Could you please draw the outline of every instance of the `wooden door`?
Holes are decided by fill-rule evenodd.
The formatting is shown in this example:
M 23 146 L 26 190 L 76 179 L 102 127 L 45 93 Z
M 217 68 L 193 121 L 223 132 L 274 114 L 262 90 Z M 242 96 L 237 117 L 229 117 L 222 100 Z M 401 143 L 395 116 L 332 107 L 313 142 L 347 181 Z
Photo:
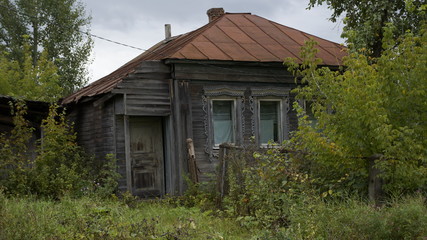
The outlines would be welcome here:
M 130 143 L 130 153 L 132 174 L 132 188 L 133 194 L 144 197 L 156 197 L 164 194 L 164 165 L 163 142 L 162 119 L 161 117 L 130 117 L 129 121 Z

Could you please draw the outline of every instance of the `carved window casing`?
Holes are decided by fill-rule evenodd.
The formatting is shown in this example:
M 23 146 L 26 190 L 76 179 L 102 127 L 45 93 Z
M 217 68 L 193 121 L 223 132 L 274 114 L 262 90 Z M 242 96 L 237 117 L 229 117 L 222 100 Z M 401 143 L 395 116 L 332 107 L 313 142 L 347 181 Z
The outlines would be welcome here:
M 217 155 L 217 149 L 219 148 L 219 144 L 220 139 L 229 139 L 232 144 L 239 145 L 243 143 L 243 134 L 245 127 L 243 113 L 245 110 L 245 102 L 244 93 L 247 88 L 239 88 L 233 87 L 233 88 L 222 86 L 216 86 L 214 87 L 204 87 L 202 98 L 202 103 L 204 114 L 204 126 L 206 139 L 205 148 L 205 152 L 209 155 L 211 159 Z M 232 131 L 227 137 L 224 129 L 214 129 L 216 128 L 223 127 Z M 223 135 L 223 136 L 215 138 L 215 133 Z M 227 111 L 230 111 L 230 115 L 228 115 Z
M 290 109 L 289 102 L 289 88 L 273 87 L 267 87 L 251 88 L 249 97 L 245 100 L 245 94 L 246 88 L 242 88 L 223 86 L 217 86 L 215 87 L 204 87 L 202 97 L 202 103 L 204 114 L 204 126 L 206 139 L 205 150 L 211 160 L 218 155 L 219 140 L 215 140 L 215 123 L 217 127 L 222 124 L 233 132 L 229 135 L 219 139 L 231 139 L 230 142 L 236 145 L 240 145 L 244 144 L 245 122 L 244 116 L 245 108 L 245 104 L 247 104 L 251 113 L 251 132 L 255 139 L 257 145 L 264 146 L 268 143 L 267 139 L 272 138 L 271 140 L 279 143 L 289 138 L 289 118 L 288 114 Z M 213 111 L 215 106 L 223 106 L 222 114 L 223 118 L 214 115 L 219 113 Z M 225 122 L 217 124 L 214 119 L 219 117 L 219 121 L 223 120 Z M 216 134 L 224 134 L 220 130 Z
M 290 89 L 286 88 L 275 87 L 273 88 L 251 88 L 251 95 L 249 99 L 250 106 L 250 110 L 252 114 L 251 123 L 252 134 L 255 138 L 256 144 L 263 146 L 267 145 L 269 141 L 280 143 L 284 140 L 289 138 L 289 112 L 290 108 L 289 103 L 289 93 Z

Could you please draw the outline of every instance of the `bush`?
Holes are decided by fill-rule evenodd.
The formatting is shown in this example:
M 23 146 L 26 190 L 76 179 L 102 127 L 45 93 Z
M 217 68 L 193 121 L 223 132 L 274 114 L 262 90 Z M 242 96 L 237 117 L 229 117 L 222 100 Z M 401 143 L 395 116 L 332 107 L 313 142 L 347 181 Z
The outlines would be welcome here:
M 32 168 L 27 169 L 31 173 L 31 177 L 32 192 L 36 194 L 44 196 L 59 197 L 68 194 L 75 194 L 79 193 L 81 189 L 88 185 L 88 160 L 81 149 L 76 142 L 76 135 L 66 121 L 64 111 L 60 112 L 58 106 L 52 105 L 49 110 L 48 117 L 42 121 L 43 138 L 40 140 L 36 158 Z
M 72 126 L 68 126 L 65 116 L 65 112 L 56 105 L 51 105 L 47 119 L 42 120 L 43 137 L 36 146 L 37 157 L 33 160 L 28 152 L 33 129 L 25 118 L 26 108 L 24 103 L 19 102 L 14 105 L 14 126 L 10 136 L 0 135 L 0 188 L 4 188 L 6 193 L 17 195 L 33 194 L 55 198 L 60 198 L 65 195 L 78 196 L 88 193 L 94 193 L 106 198 L 114 193 L 117 188 L 117 182 L 119 175 L 116 171 L 116 158 L 111 155 L 107 156 L 105 161 L 100 166 L 96 165 L 94 159 L 85 154 L 83 150 L 76 144 L 76 135 L 73 131 Z
M 290 224 L 289 219 L 290 210 L 293 205 L 302 203 L 306 198 L 310 197 L 308 185 L 309 181 L 308 176 L 296 169 L 291 160 L 288 153 L 282 152 L 280 148 L 275 147 L 253 152 L 252 149 L 243 150 L 240 154 L 231 154 L 227 156 L 228 166 L 228 172 L 229 192 L 224 201 L 224 207 L 229 215 L 237 216 L 239 220 L 246 225 L 253 225 L 265 228 L 276 229 L 288 226 Z
M 107 154 L 104 164 L 102 164 L 97 174 L 95 174 L 96 177 L 94 181 L 94 187 L 93 191 L 96 195 L 100 197 L 105 198 L 110 196 L 116 192 L 118 187 L 118 180 L 122 177 L 117 171 L 117 160 L 113 154 Z
M 34 129 L 30 127 L 30 123 L 24 118 L 27 108 L 23 101 L 19 101 L 14 104 L 10 103 L 12 109 L 13 121 L 14 127 L 9 135 L 2 133 L 0 136 L 0 188 L 4 188 L 6 191 L 11 192 L 25 194 L 29 192 L 28 182 L 30 177 L 27 169 L 31 164 L 30 154 L 28 152 L 28 148 Z

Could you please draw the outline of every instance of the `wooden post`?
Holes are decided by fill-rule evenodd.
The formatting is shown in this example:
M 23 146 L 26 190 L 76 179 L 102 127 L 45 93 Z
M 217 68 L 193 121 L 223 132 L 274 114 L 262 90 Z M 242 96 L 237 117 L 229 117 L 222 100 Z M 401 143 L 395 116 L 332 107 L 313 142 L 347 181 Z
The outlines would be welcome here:
M 219 147 L 219 155 L 218 160 L 219 158 L 219 164 L 217 182 L 217 191 L 219 192 L 220 196 L 220 201 L 221 203 L 223 198 L 228 192 L 228 184 L 227 173 L 228 163 L 226 160 L 227 155 L 230 150 L 233 146 L 227 143 L 221 143 Z
M 380 160 L 382 156 L 383 155 L 375 154 L 368 158 L 369 164 L 369 177 L 368 192 L 369 198 L 370 200 L 375 202 L 375 205 L 381 205 L 380 201 L 382 200 L 383 196 L 383 179 L 379 176 L 381 172 L 375 165 L 375 161 Z
M 198 183 L 198 170 L 196 162 L 194 146 L 193 141 L 191 138 L 189 138 L 185 141 L 187 141 L 188 159 L 188 167 L 190 178 L 193 183 Z

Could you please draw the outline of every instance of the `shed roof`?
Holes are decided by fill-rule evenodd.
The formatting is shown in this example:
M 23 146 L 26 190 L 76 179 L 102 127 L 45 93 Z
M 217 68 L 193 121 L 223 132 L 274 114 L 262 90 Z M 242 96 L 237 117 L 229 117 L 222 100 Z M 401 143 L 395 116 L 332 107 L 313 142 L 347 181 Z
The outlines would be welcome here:
M 226 13 L 198 29 L 188 33 L 173 37 L 168 40 L 163 40 L 110 74 L 63 99 L 63 103 L 70 103 L 78 100 L 83 97 L 88 97 L 109 92 L 130 73 L 134 72 L 138 65 L 143 61 L 172 59 L 181 60 L 237 61 L 242 62 L 283 62 L 285 58 L 291 57 L 300 62 L 299 53 L 305 41 L 311 38 L 318 42 L 318 52 L 317 57 L 322 59 L 324 65 L 337 66 L 342 64 L 342 57 L 346 54 L 340 44 L 329 41 L 249 13 Z

